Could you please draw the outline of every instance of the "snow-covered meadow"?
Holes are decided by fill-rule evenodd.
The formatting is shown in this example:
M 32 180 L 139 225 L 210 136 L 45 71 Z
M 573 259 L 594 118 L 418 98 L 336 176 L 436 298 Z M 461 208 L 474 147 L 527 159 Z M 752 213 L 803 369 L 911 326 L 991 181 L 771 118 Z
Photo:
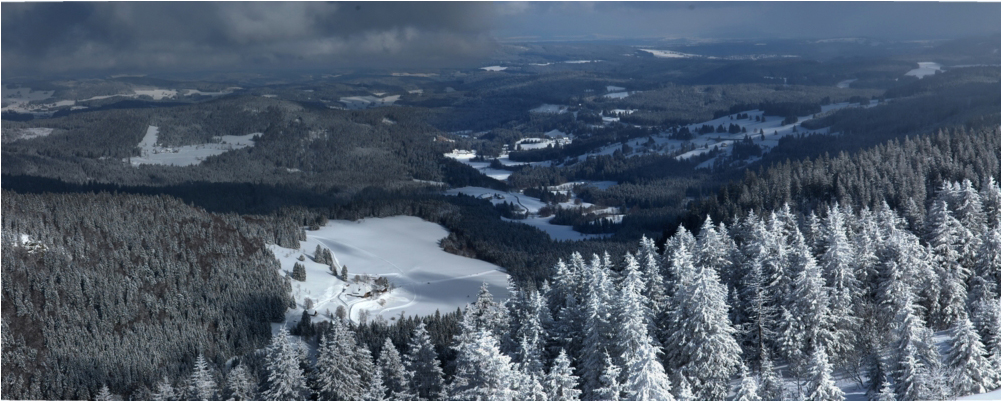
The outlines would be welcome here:
M 262 133 L 253 133 L 241 136 L 232 135 L 221 136 L 218 143 L 211 143 L 173 147 L 163 147 L 157 145 L 159 128 L 155 126 L 149 126 L 145 135 L 138 145 L 142 151 L 140 157 L 132 157 L 128 160 L 133 166 L 137 166 L 146 164 L 180 166 L 198 165 L 207 157 L 221 154 L 228 151 L 254 146 L 253 137 Z
M 361 96 L 341 97 L 339 101 L 344 104 L 346 108 L 351 110 L 356 109 L 363 109 L 371 107 L 388 106 L 392 105 L 400 99 L 401 95 L 377 96 L 368 95 L 366 96 Z
M 307 241 L 301 241 L 299 249 L 284 248 L 276 245 L 269 246 L 279 261 L 284 274 L 293 270 L 293 264 L 300 263 L 306 267 L 306 281 L 291 280 L 293 297 L 298 307 L 287 311 L 287 323 L 292 324 L 299 320 L 309 298 L 312 307 L 308 312 L 320 315 L 335 314 L 339 305 L 344 308 L 352 320 L 358 322 L 361 316 L 378 317 L 392 320 L 402 315 L 431 315 L 438 311 L 448 313 L 475 301 L 479 289 L 485 282 L 496 299 L 507 298 L 508 276 L 501 267 L 486 262 L 447 253 L 437 243 L 448 235 L 448 231 L 440 225 L 409 216 L 397 216 L 385 218 L 369 218 L 358 221 L 331 221 L 316 231 L 307 231 Z M 369 298 L 359 297 L 369 290 L 366 282 L 354 282 L 355 275 L 386 278 L 396 287 L 392 291 Z M 329 265 L 312 261 L 317 245 L 330 250 L 336 266 L 347 266 L 348 281 L 343 281 L 331 273 Z M 299 261 L 301 255 L 306 259 Z
M 907 76 L 914 76 L 921 79 L 926 76 L 935 74 L 937 71 L 941 71 L 942 66 L 938 63 L 932 62 L 918 62 L 918 68 L 909 71 L 904 74 Z

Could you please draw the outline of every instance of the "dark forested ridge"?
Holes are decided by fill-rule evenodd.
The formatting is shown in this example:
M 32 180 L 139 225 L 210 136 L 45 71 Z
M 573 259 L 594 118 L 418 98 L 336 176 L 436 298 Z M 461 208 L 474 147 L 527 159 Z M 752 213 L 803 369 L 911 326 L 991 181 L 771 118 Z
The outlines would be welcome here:
M 122 394 L 153 383 L 163 376 L 179 377 L 200 352 L 217 364 L 231 356 L 251 351 L 270 337 L 270 322 L 280 319 L 289 299 L 274 259 L 264 243 L 297 244 L 301 229 L 288 222 L 272 219 L 210 214 L 169 197 L 101 194 L 26 195 L 3 191 L 3 338 L 3 397 L 14 399 L 91 399 L 105 383 Z

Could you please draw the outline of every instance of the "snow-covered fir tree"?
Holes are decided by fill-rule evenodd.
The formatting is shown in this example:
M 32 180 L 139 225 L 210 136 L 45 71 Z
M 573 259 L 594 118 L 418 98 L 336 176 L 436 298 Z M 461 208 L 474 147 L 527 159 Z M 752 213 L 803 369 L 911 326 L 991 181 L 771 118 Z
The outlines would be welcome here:
M 824 222 L 823 253 L 819 262 L 831 294 L 830 304 L 831 308 L 830 314 L 833 320 L 833 341 L 828 347 L 835 362 L 842 363 L 853 360 L 857 349 L 860 321 L 857 312 L 862 309 L 859 305 L 863 297 L 863 291 L 854 268 L 854 248 L 847 235 L 844 215 L 837 204 L 830 208 Z
M 411 389 L 420 399 L 429 400 L 435 400 L 439 399 L 443 390 L 443 371 L 439 360 L 424 322 L 419 322 L 408 345 L 408 353 L 404 356 L 405 369 L 411 373 Z
M 581 392 L 578 388 L 578 377 L 573 374 L 574 370 L 570 360 L 562 349 L 555 359 L 549 372 L 547 375 L 545 387 L 548 393 L 549 400 L 558 401 L 578 401 Z
M 758 393 L 762 400 L 773 401 L 778 401 L 783 399 L 785 392 L 785 388 L 781 376 L 775 369 L 772 361 L 766 353 L 764 353 L 760 373 L 759 389 Z
M 168 378 L 165 375 L 156 385 L 151 398 L 156 401 L 170 401 L 178 399 L 177 392 Z
M 622 321 L 616 337 L 624 369 L 622 386 L 627 400 L 672 400 L 671 386 L 663 366 L 658 358 L 659 348 L 648 332 L 649 326 L 646 321 L 651 317 L 646 311 L 645 297 L 640 292 L 645 288 L 634 257 L 629 254 L 625 256 L 624 282 L 620 292 L 620 300 L 618 311 Z
M 622 393 L 622 388 L 619 382 L 619 378 L 621 370 L 613 361 L 610 357 L 608 353 L 604 352 L 604 362 L 602 368 L 602 374 L 599 379 L 598 387 L 594 389 L 590 395 L 592 400 L 605 401 L 620 401 Z
M 114 396 L 111 393 L 109 388 L 106 384 L 102 384 L 102 386 L 99 390 L 95 396 L 95 401 L 109 401 L 116 400 Z
M 817 401 L 839 401 L 844 400 L 844 393 L 835 383 L 832 378 L 832 367 L 824 347 L 820 345 L 816 345 L 813 349 L 813 354 L 807 369 L 808 379 L 806 391 L 808 400 Z
M 762 400 L 758 394 L 759 386 L 757 380 L 751 375 L 746 367 L 742 365 L 740 373 L 740 385 L 738 389 L 735 393 L 734 401 L 758 401 Z
M 305 376 L 300 366 L 300 355 L 299 346 L 291 340 L 288 332 L 283 326 L 272 338 L 271 344 L 267 347 L 266 366 L 268 373 L 267 386 L 262 396 L 267 400 L 305 400 L 308 394 Z
M 317 354 L 316 369 L 316 385 L 321 398 L 329 400 L 360 400 L 366 386 L 358 369 L 358 362 L 362 357 L 358 356 L 354 334 L 340 321 L 335 321 L 329 333 L 322 336 Z
M 255 392 L 257 388 L 256 382 L 252 379 L 250 373 L 245 365 L 241 363 L 230 370 L 226 378 L 226 392 L 227 400 L 238 401 L 244 401 L 257 400 L 255 396 Z
M 728 317 L 727 292 L 724 286 L 719 282 L 717 272 L 711 268 L 701 266 L 696 268 L 696 272 L 688 284 L 679 288 L 673 297 L 672 310 L 669 315 L 671 332 L 669 336 L 666 351 L 666 362 L 670 368 L 678 368 L 689 380 L 694 393 L 699 400 L 724 400 L 729 391 L 728 382 L 741 365 L 741 350 L 734 336 L 735 331 Z M 688 265 L 685 261 L 688 257 L 684 255 L 677 255 L 678 263 Z
M 514 388 L 518 385 L 519 377 L 512 365 L 510 358 L 500 352 L 498 341 L 489 330 L 469 327 L 463 329 L 464 332 L 473 331 L 474 333 L 461 338 L 459 344 L 454 347 L 457 351 L 456 366 L 456 373 L 448 389 L 448 397 L 453 400 L 514 400 L 518 393 Z
M 986 357 L 986 352 L 978 334 L 967 317 L 961 317 L 951 330 L 951 343 L 946 358 L 947 367 L 950 375 L 949 382 L 955 396 L 985 393 L 990 387 L 994 386 L 994 370 Z
M 606 271 L 602 266 L 591 268 L 588 280 L 594 285 L 589 288 L 584 304 L 584 347 L 578 360 L 584 394 L 585 399 L 595 399 L 594 391 L 600 388 L 601 379 L 606 368 L 605 361 L 609 351 L 617 351 L 614 341 L 613 315 L 610 311 L 612 300 L 613 285 L 610 281 Z
M 216 400 L 217 386 L 212 372 L 208 364 L 200 352 L 194 364 L 193 371 L 189 379 L 188 386 L 188 390 L 186 395 L 188 400 L 199 400 L 203 401 Z
M 410 391 L 411 377 L 411 373 L 405 369 L 404 364 L 399 353 L 389 338 L 387 338 L 382 348 L 378 362 L 379 369 L 383 383 L 386 387 L 388 395 L 384 397 L 394 400 L 413 400 L 416 396 Z

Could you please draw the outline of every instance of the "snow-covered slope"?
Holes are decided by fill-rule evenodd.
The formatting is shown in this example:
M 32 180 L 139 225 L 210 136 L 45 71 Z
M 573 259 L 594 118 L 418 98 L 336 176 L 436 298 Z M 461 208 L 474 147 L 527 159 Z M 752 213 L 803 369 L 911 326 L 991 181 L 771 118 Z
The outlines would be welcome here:
M 253 133 L 239 136 L 229 135 L 219 137 L 219 142 L 175 147 L 163 147 L 157 145 L 159 129 L 157 126 L 149 126 L 144 137 L 138 145 L 141 150 L 141 156 L 129 158 L 129 162 L 134 166 L 145 165 L 143 164 L 182 166 L 197 165 L 207 157 L 221 154 L 227 151 L 254 146 L 253 137 L 262 133 Z
M 380 316 L 390 320 L 401 315 L 429 315 L 438 310 L 444 314 L 475 300 L 482 283 L 487 283 L 491 293 L 500 299 L 506 299 L 508 275 L 497 265 L 444 252 L 437 242 L 448 235 L 448 231 L 439 225 L 406 215 L 386 218 L 369 218 L 359 221 L 333 221 L 316 231 L 307 231 L 307 240 L 301 242 L 298 250 L 273 245 L 269 246 L 279 261 L 283 272 L 291 272 L 295 263 L 302 263 L 306 269 L 306 281 L 291 280 L 297 308 L 287 311 L 287 323 L 292 324 L 299 320 L 308 297 L 312 302 L 311 314 L 317 313 L 317 320 L 323 320 L 328 313 L 334 314 L 339 306 L 343 306 L 354 321 L 358 321 L 364 310 L 371 319 Z M 397 287 L 393 291 L 370 298 L 357 297 L 369 290 L 367 285 L 353 280 L 356 275 L 376 277 L 384 276 Z M 330 250 L 337 265 L 348 267 L 348 283 L 331 274 L 329 266 L 312 260 L 317 245 Z M 303 261 L 297 260 L 301 255 L 307 258 Z

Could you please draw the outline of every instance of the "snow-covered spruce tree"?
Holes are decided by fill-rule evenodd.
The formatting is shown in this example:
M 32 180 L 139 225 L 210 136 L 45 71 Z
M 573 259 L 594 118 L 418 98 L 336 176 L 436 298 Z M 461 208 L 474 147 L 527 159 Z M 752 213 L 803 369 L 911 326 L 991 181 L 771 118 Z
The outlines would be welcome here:
M 300 367 L 300 355 L 299 346 L 290 339 L 288 331 L 283 327 L 273 336 L 271 344 L 267 347 L 266 366 L 268 373 L 267 385 L 262 397 L 267 400 L 305 400 L 309 392 L 303 371 Z
M 216 400 L 217 386 L 212 372 L 208 364 L 201 353 L 199 353 L 194 364 L 194 367 L 188 383 L 187 400 L 199 400 L 203 401 Z
M 411 391 L 417 394 L 418 398 L 426 400 L 438 400 L 443 390 L 443 371 L 439 360 L 424 322 L 419 322 L 408 345 L 408 352 L 404 358 L 406 370 L 412 374 L 411 383 Z
M 808 400 L 817 401 L 839 401 L 844 400 L 844 394 L 841 389 L 837 387 L 832 379 L 832 366 L 830 365 L 828 357 L 823 346 L 816 344 L 807 370 L 808 376 L 807 388 Z
M 116 400 L 114 396 L 111 394 L 110 390 L 106 384 L 102 384 L 102 386 L 96 394 L 94 399 L 97 401 L 109 401 Z
M 578 388 L 578 377 L 573 374 L 574 368 L 563 349 L 556 358 L 546 378 L 545 386 L 550 401 L 578 401 L 581 392 Z
M 741 364 L 741 350 L 734 336 L 735 331 L 728 317 L 727 292 L 724 286 L 719 282 L 717 273 L 713 269 L 701 266 L 696 269 L 696 273 L 689 283 L 679 289 L 673 297 L 672 310 L 669 315 L 671 332 L 666 345 L 666 362 L 669 368 L 678 368 L 690 380 L 696 398 L 703 400 L 724 400 L 729 392 L 728 383 Z M 678 262 L 683 266 L 687 265 L 685 255 L 677 255 Z
M 911 292 L 906 292 L 900 309 L 896 317 L 897 326 L 891 348 L 890 357 L 894 366 L 892 372 L 894 382 L 899 400 L 933 400 L 939 397 L 940 384 L 937 375 L 941 361 L 940 356 L 933 341 L 933 333 L 916 314 Z
M 965 294 L 963 288 L 959 289 L 956 285 L 966 283 L 969 271 L 961 265 L 961 254 L 962 240 L 971 238 L 970 232 L 954 217 L 945 201 L 937 200 L 931 208 L 927 220 L 927 240 L 936 260 L 936 267 L 941 282 L 946 286 L 941 293 L 938 301 L 941 308 L 932 312 L 935 325 L 944 328 L 960 318 L 965 307 Z
M 370 350 L 364 345 L 356 345 L 352 360 L 353 369 L 359 374 L 361 386 L 361 400 L 383 400 L 386 393 L 386 389 L 382 379 L 382 374 L 378 367 L 374 364 L 373 356 Z M 350 333 L 352 341 L 356 340 L 354 334 Z
M 881 401 L 895 401 L 896 399 L 894 388 L 890 381 L 886 378 L 881 382 L 881 387 L 879 392 L 874 400 Z
M 854 269 L 854 249 L 847 236 L 847 230 L 844 216 L 838 205 L 829 208 L 824 224 L 822 244 L 824 252 L 819 262 L 831 294 L 830 304 L 833 323 L 833 341 L 828 347 L 834 363 L 842 367 L 849 363 L 857 360 L 858 342 L 860 319 L 857 313 L 862 310 L 863 290 Z
M 256 400 L 255 392 L 257 388 L 257 384 L 252 378 L 246 366 L 241 363 L 231 369 L 227 375 L 225 389 L 228 400 L 235 401 L 245 401 Z
M 746 322 L 739 324 L 743 332 L 742 339 L 746 354 L 755 363 L 762 359 L 760 353 L 772 348 L 772 342 L 778 329 L 779 307 L 775 305 L 773 296 L 769 293 L 768 280 L 763 270 L 763 264 L 768 257 L 769 253 L 767 246 L 772 236 L 761 219 L 750 213 L 743 222 L 745 240 L 742 246 L 742 269 L 745 273 L 741 281 L 741 287 L 739 298 L 742 304 L 736 308 L 745 311 Z
M 598 387 L 594 389 L 590 395 L 591 400 L 604 401 L 620 401 L 622 393 L 622 388 L 619 382 L 619 378 L 621 370 L 613 361 L 610 357 L 608 353 L 604 352 L 604 361 L 602 373 L 599 379 Z
M 792 267 L 797 273 L 789 298 L 790 316 L 797 321 L 796 330 L 794 338 L 800 342 L 800 347 L 793 356 L 786 357 L 794 363 L 805 362 L 810 358 L 801 354 L 808 352 L 812 346 L 820 346 L 831 352 L 835 343 L 833 332 L 834 321 L 830 311 L 830 290 L 826 286 L 820 270 L 810 252 L 800 232 L 795 230 L 790 250 L 790 254 Z M 838 350 L 846 350 L 853 347 L 847 346 Z
M 707 216 L 696 238 L 696 247 L 694 251 L 694 255 L 695 265 L 699 267 L 707 267 L 713 269 L 723 279 L 729 278 L 725 275 L 730 274 L 729 268 L 732 264 L 733 253 L 736 247 L 733 241 L 724 233 L 720 232 L 724 227 L 715 228 L 712 220 Z
M 642 236 L 639 249 L 637 253 L 637 259 L 640 264 L 640 270 L 645 286 L 644 293 L 648 298 L 648 308 L 652 315 L 651 327 L 650 332 L 658 341 L 658 335 L 663 331 L 657 324 L 662 322 L 656 319 L 664 317 L 668 306 L 668 299 L 662 274 L 662 269 L 654 240 Z M 598 268 L 592 272 L 600 271 Z M 588 284 L 596 284 L 592 282 Z
M 667 240 L 663 254 L 663 280 L 666 284 L 666 291 L 670 299 L 680 283 L 684 283 L 686 278 L 693 273 L 692 264 L 692 257 L 689 258 L 690 267 L 680 267 L 676 258 L 676 254 L 678 250 L 683 249 L 691 256 L 692 252 L 696 247 L 696 239 L 684 226 L 679 225 L 673 235 Z
M 980 193 L 982 203 L 985 209 L 985 213 L 987 218 L 987 225 L 991 228 L 999 228 L 1001 218 L 1000 214 L 1001 200 L 1001 188 L 991 175 L 983 184 Z
M 758 401 L 762 400 L 758 394 L 759 386 L 757 381 L 749 372 L 745 365 L 742 364 L 740 374 L 740 385 L 735 394 L 734 401 Z
M 687 377 L 681 374 L 680 372 L 676 372 L 674 381 L 677 385 L 676 389 L 675 398 L 680 401 L 693 401 L 698 400 L 694 395 L 692 390 L 691 385 Z
M 506 335 L 509 342 L 515 345 L 508 350 L 521 372 L 528 374 L 532 373 L 538 378 L 543 376 L 543 367 L 544 355 L 548 334 L 546 330 L 551 324 L 550 312 L 546 304 L 546 299 L 534 289 L 526 291 L 520 291 L 516 297 L 518 302 L 510 301 L 510 314 L 513 318 L 511 325 L 512 330 L 510 335 Z
M 953 392 L 954 396 L 961 396 L 984 393 L 994 386 L 994 370 L 986 357 L 986 352 L 978 334 L 967 317 L 963 317 L 951 328 L 951 344 L 946 356 L 950 387 Z
M 366 386 L 357 367 L 357 349 L 354 336 L 341 321 L 334 321 L 331 330 L 321 338 L 315 367 L 317 391 L 322 399 L 331 400 L 360 400 Z
M 771 401 L 778 401 L 783 399 L 785 389 L 782 378 L 775 370 L 772 361 L 766 353 L 764 353 L 760 373 L 760 387 L 758 393 L 762 400 Z
M 588 277 L 593 286 L 589 288 L 584 304 L 584 338 L 581 353 L 577 360 L 580 364 L 578 369 L 581 377 L 584 398 L 590 400 L 598 399 L 594 395 L 594 391 L 600 388 L 601 380 L 606 368 L 605 361 L 609 351 L 617 352 L 614 340 L 614 331 L 610 309 L 613 302 L 611 294 L 614 287 L 602 267 L 594 267 Z
M 165 375 L 162 380 L 158 382 L 153 393 L 151 397 L 154 401 L 168 401 L 177 400 L 178 398 L 176 391 L 169 379 Z
M 477 328 L 491 331 L 497 340 L 501 340 L 508 330 L 510 326 L 508 312 L 504 305 L 494 301 L 493 296 L 488 289 L 488 285 L 485 281 L 480 288 L 477 299 L 474 304 L 470 305 L 464 318 Z
M 622 386 L 627 400 L 672 400 L 671 386 L 663 366 L 658 357 L 659 349 L 648 332 L 649 326 L 645 320 L 650 317 L 645 311 L 645 297 L 639 293 L 645 286 L 638 270 L 637 263 L 629 253 L 625 257 L 626 262 L 618 312 L 622 322 L 616 337 L 624 369 Z
M 387 398 L 394 400 L 413 400 L 417 397 L 410 391 L 411 373 L 405 369 L 402 359 L 396 348 L 388 337 L 383 345 L 378 362 L 378 366 L 380 370 L 383 382 L 387 389 Z
M 369 401 L 386 401 L 387 389 L 383 381 L 382 371 L 376 370 L 371 373 L 373 374 L 366 379 L 366 385 L 363 393 L 361 396 L 360 400 Z
M 460 338 L 460 343 L 454 347 L 457 351 L 456 366 L 456 373 L 448 389 L 449 399 L 458 400 L 513 400 L 517 393 L 514 388 L 518 383 L 518 374 L 512 366 L 509 358 L 500 352 L 497 340 L 491 332 L 485 329 L 479 329 L 468 327 L 462 331 L 473 331 L 473 334 L 468 334 Z
M 969 179 L 965 179 L 962 183 L 958 196 L 955 216 L 961 224 L 967 231 L 961 234 L 966 238 L 961 239 L 959 252 L 961 256 L 961 264 L 966 267 L 973 267 L 978 258 L 978 252 L 981 241 L 981 236 L 987 229 L 987 218 L 980 194 L 976 190 Z

